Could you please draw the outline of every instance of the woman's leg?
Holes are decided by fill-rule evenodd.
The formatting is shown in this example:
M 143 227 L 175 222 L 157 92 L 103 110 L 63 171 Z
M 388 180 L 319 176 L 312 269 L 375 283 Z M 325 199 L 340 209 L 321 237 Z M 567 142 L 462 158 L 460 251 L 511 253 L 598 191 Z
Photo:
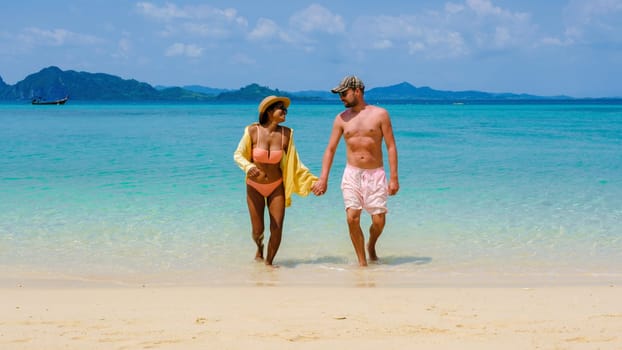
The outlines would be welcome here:
M 247 184 L 247 201 L 252 227 L 252 238 L 257 246 L 257 250 L 255 259 L 261 262 L 264 258 L 264 247 L 263 243 L 264 235 L 264 220 L 265 198 L 255 189 Z
M 268 244 L 266 264 L 271 265 L 281 243 L 285 210 L 285 199 L 284 186 L 281 185 L 269 196 L 267 201 L 270 219 L 270 229 L 271 235 Z

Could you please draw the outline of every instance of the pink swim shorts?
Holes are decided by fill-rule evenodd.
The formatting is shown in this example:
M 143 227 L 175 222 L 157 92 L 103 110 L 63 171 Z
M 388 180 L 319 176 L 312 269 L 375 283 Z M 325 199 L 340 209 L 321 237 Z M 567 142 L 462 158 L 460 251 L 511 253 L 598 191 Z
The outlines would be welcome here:
M 387 209 L 388 187 L 384 168 L 368 169 L 357 168 L 347 164 L 343 174 L 341 186 L 345 207 L 359 210 L 364 209 L 371 215 L 386 213 Z

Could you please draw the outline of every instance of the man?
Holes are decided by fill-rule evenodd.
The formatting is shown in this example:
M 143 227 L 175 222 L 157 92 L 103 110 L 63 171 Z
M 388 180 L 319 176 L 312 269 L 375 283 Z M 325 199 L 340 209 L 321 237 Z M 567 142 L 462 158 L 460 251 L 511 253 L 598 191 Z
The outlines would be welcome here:
M 367 266 L 364 235 L 360 226 L 360 218 L 363 208 L 371 215 L 371 222 L 367 252 L 371 261 L 379 260 L 376 253 L 376 243 L 385 226 L 386 206 L 388 195 L 394 195 L 399 191 L 397 151 L 390 118 L 386 109 L 366 104 L 364 97 L 364 84 L 357 76 L 347 76 L 331 92 L 338 94 L 346 109 L 336 116 L 328 144 L 323 157 L 321 176 L 312 189 L 315 195 L 321 195 L 326 192 L 329 174 L 336 150 L 342 134 L 346 144 L 347 165 L 344 171 L 341 185 L 346 211 L 349 232 L 360 266 Z M 383 165 L 382 142 L 384 138 L 388 155 L 390 175 L 388 185 Z

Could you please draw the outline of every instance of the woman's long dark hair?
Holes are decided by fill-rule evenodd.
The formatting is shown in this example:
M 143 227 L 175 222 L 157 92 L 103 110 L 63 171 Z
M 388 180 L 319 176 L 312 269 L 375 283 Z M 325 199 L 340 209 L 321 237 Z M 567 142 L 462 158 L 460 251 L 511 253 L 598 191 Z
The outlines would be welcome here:
M 268 121 L 268 112 L 274 109 L 274 106 L 280 101 L 277 101 L 266 108 L 260 117 L 259 120 L 260 125 L 263 125 L 267 123 Z

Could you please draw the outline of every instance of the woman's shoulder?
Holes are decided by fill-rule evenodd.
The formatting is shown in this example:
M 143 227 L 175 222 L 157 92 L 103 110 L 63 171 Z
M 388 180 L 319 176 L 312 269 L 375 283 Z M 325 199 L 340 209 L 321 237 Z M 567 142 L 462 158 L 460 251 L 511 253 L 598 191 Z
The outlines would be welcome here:
M 257 129 L 257 126 L 259 126 L 259 123 L 255 122 L 246 126 L 245 129 L 246 130 L 249 132 L 252 132 Z
M 250 124 L 245 127 L 246 133 L 250 136 L 252 140 L 255 140 L 257 135 L 257 129 L 258 123 L 254 123 Z
M 288 137 L 292 134 L 293 131 L 294 130 L 288 127 L 284 126 L 281 125 L 280 127 L 282 128 L 283 132 L 284 135 Z

